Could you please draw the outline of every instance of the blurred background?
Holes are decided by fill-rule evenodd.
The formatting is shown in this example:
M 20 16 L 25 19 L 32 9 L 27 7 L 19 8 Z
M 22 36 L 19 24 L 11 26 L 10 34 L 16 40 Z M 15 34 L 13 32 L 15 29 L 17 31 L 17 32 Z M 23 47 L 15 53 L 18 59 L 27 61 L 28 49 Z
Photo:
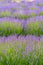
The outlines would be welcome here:
M 30 1 L 31 2 L 35 0 L 0 0 L 0 2 L 13 2 L 17 1 L 15 2 L 27 1 L 27 2 Z

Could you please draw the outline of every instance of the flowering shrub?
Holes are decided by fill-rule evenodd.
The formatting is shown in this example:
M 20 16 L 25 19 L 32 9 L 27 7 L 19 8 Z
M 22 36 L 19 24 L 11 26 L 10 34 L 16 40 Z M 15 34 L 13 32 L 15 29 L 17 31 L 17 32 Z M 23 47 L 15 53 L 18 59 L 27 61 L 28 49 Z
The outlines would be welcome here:
M 0 0 L 0 65 L 43 65 L 43 0 L 33 0 L 35 1 L 31 0 L 29 1 L 33 1 L 32 2 L 28 2 L 29 0 L 24 0 L 26 1 L 22 0 Z

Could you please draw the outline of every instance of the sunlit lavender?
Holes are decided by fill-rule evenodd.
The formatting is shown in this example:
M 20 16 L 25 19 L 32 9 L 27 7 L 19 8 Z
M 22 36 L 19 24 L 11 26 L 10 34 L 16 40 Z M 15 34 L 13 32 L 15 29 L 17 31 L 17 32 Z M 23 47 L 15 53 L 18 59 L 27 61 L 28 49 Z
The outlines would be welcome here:
M 0 65 L 43 65 L 43 0 L 0 0 Z

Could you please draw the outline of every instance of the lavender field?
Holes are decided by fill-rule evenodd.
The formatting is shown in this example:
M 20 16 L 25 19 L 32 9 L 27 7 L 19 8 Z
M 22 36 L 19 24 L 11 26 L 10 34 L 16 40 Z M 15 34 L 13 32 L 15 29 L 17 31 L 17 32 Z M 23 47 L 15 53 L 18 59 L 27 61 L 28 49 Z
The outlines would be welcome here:
M 28 0 L 24 0 L 26 1 L 22 0 L 18 1 L 20 0 L 0 0 L 0 65 L 43 65 L 43 0 L 29 0 L 31 1 Z

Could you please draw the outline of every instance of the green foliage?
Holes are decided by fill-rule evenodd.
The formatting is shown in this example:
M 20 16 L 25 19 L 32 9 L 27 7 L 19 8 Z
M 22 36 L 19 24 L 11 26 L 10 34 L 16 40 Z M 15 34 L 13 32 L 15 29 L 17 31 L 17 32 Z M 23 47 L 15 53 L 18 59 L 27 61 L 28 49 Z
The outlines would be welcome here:
M 33 7 L 31 7 L 30 10 L 37 10 L 37 8 Z
M 19 18 L 21 19 L 25 19 L 30 18 L 26 15 L 20 15 Z
M 1 13 L 2 18 L 3 17 L 7 16 L 11 16 L 11 13 L 9 12 L 5 11 Z
M 30 17 L 34 17 L 38 15 L 37 14 L 32 12 L 31 14 L 30 12 Z
M 13 13 L 9 11 L 4 11 L 0 13 L 0 18 L 5 17 L 12 17 L 21 19 L 25 19 L 36 16 L 38 15 L 36 13 L 32 13 L 31 11 L 30 15 L 22 14 L 18 13 L 14 13 L 13 11 Z M 29 8 L 33 10 L 36 8 Z M 12 9 L 15 10 L 17 9 Z
M 35 4 L 38 6 L 43 6 L 43 3 L 37 3 L 39 4 Z
M 39 13 L 41 14 L 39 15 L 42 15 L 43 17 L 43 11 Z
M 37 46 L 37 42 L 34 43 L 35 44 L 35 47 L 33 51 L 30 52 L 28 51 L 29 52 L 28 54 L 26 53 L 26 48 L 27 48 L 25 43 L 21 43 L 21 46 L 19 46 L 20 45 L 20 43 L 18 43 L 18 41 L 14 43 L 13 45 L 9 43 L 2 43 L 2 44 L 0 44 L 0 63 L 1 65 L 43 65 L 43 43 L 40 42 L 40 48 Z M 2 50 L 6 50 L 4 53 Z M 9 46 L 8 48 L 5 47 Z M 19 46 L 19 47 L 18 46 Z M 5 49 L 4 49 L 5 48 Z M 7 49 L 7 50 L 6 49 Z M 25 53 L 24 53 L 25 52 Z
M 21 24 L 20 24 L 17 22 L 12 22 L 14 23 L 6 21 L 5 22 L 0 24 L 0 35 L 3 36 L 3 35 L 6 36 L 13 34 L 20 34 L 21 33 L 23 28 L 22 28 Z
M 16 35 L 25 35 L 30 34 L 38 36 L 43 35 L 43 22 L 37 21 L 38 22 L 33 21 L 35 22 L 29 22 L 31 23 L 27 24 L 25 31 L 23 27 L 21 24 L 22 23 L 16 22 L 10 22 L 6 21 L 3 23 L 4 22 L 0 22 L 0 36 L 5 36 L 18 34 Z
M 26 34 L 30 34 L 39 36 L 43 34 L 43 22 L 38 22 L 40 21 L 36 22 L 32 22 L 27 25 L 26 30 Z
M 15 53 L 17 52 L 13 50 L 15 49 L 10 48 L 8 51 L 10 51 L 10 54 L 9 52 L 6 54 L 2 54 L 0 57 L 0 64 L 3 65 L 36 65 L 34 64 L 39 65 L 43 65 L 43 52 L 41 53 L 38 51 L 34 51 L 28 54 L 29 55 L 24 55 L 24 57 L 22 56 L 22 52 L 19 51 L 19 53 Z M 40 49 L 40 51 L 41 51 L 41 50 Z

